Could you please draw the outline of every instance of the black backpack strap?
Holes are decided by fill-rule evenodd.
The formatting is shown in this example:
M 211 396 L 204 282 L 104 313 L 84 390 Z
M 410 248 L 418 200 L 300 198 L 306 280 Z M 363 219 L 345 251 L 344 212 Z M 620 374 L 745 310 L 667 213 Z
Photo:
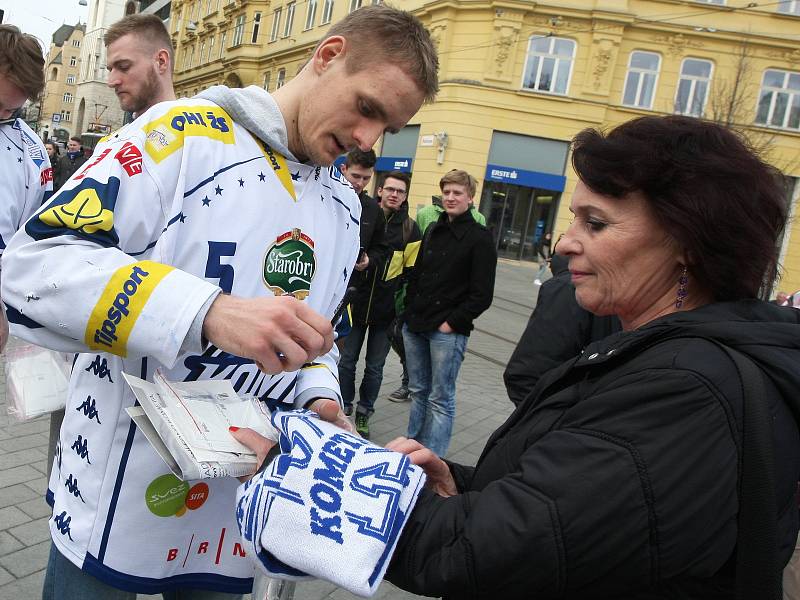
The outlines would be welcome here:
M 777 524 L 772 426 L 770 410 L 765 400 L 765 392 L 762 372 L 753 361 L 741 353 L 715 340 L 711 340 L 728 354 L 739 372 L 743 395 L 743 431 L 739 488 L 739 504 L 736 562 L 736 600 L 780 600 L 782 596 L 781 570 L 777 563 Z

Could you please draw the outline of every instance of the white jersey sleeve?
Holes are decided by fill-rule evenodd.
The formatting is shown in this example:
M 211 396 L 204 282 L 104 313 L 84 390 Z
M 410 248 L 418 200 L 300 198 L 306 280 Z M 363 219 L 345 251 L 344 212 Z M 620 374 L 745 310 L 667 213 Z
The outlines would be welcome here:
M 94 155 L 25 226 L 11 241 L 3 258 L 2 294 L 7 303 L 14 334 L 41 345 L 64 351 L 102 351 L 125 357 L 151 356 L 167 366 L 174 364 L 185 337 L 198 310 L 218 288 L 209 282 L 167 265 L 151 252 L 146 261 L 137 260 L 137 255 L 145 254 L 147 240 L 155 239 L 167 225 L 168 204 L 172 201 L 179 177 L 172 177 L 165 184 L 142 157 L 143 138 L 132 137 L 110 141 L 97 147 Z

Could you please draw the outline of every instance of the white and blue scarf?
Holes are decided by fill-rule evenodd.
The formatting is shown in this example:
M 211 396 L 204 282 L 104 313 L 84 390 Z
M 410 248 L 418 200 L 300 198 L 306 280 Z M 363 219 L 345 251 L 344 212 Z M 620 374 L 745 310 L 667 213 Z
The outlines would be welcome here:
M 269 576 L 294 581 L 312 576 L 324 579 L 361 596 L 372 596 L 379 586 L 403 528 L 425 481 L 424 470 L 412 464 L 405 455 L 382 448 L 319 419 L 316 414 L 303 410 L 273 413 L 272 423 L 280 433 L 280 454 L 265 469 L 239 488 L 237 495 L 237 519 L 243 540 Z

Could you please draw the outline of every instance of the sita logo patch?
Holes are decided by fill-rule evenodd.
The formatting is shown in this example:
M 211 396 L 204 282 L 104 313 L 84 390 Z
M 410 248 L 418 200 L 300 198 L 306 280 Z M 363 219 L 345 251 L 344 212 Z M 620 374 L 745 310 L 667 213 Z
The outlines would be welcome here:
M 263 278 L 266 285 L 275 295 L 293 295 L 299 300 L 303 300 L 308 296 L 316 268 L 313 239 L 302 233 L 298 227 L 279 236 L 267 251 L 264 261 Z

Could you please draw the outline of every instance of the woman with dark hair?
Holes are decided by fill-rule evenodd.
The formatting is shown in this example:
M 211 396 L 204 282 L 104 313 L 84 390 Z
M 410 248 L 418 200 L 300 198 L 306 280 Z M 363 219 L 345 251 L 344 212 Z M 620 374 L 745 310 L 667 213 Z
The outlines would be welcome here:
M 780 596 L 780 570 L 792 554 L 798 530 L 797 487 L 800 459 L 797 406 L 800 391 L 800 312 L 758 300 L 777 275 L 778 238 L 786 222 L 786 200 L 778 173 L 763 162 L 730 130 L 696 119 L 672 116 L 640 118 L 619 126 L 606 135 L 592 130 L 581 132 L 573 143 L 573 165 L 580 179 L 570 201 L 574 219 L 556 251 L 567 258 L 578 304 L 597 315 L 617 315 L 624 330 L 587 346 L 582 353 L 547 373 L 487 444 L 475 468 L 446 462 L 413 440 L 400 438 L 387 445 L 424 469 L 428 480 L 405 525 L 385 577 L 411 592 L 454 598 L 774 599 Z

